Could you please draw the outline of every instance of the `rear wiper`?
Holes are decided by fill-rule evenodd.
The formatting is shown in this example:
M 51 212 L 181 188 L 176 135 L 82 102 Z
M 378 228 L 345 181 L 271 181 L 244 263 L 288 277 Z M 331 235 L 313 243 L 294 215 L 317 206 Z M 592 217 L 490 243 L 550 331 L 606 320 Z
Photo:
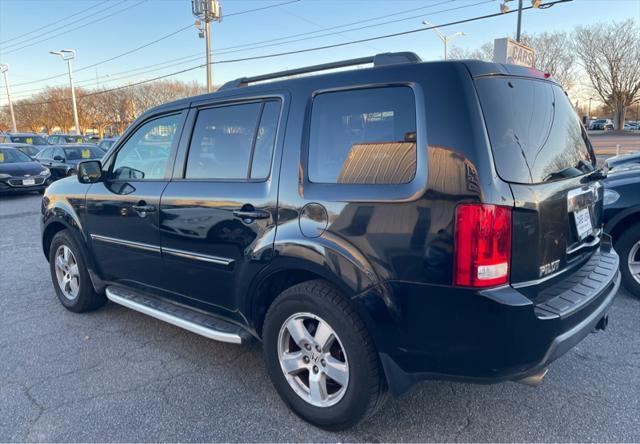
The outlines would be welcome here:
M 550 174 L 545 177 L 543 181 L 545 182 L 560 179 L 580 176 L 583 172 L 575 167 L 568 167 L 558 171 Z

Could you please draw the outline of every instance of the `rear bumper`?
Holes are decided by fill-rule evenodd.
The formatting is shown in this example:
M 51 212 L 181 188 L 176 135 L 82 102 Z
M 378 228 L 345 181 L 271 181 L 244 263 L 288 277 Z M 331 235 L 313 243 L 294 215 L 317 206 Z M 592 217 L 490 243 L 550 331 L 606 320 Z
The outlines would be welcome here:
M 572 348 L 594 330 L 596 325 L 607 313 L 617 294 L 620 284 L 617 254 L 613 250 L 597 252 L 602 268 L 596 264 L 601 285 L 592 285 L 593 291 L 587 295 L 583 290 L 580 298 L 575 298 L 576 305 L 556 315 L 551 314 L 510 286 L 481 291 L 399 282 L 390 282 L 394 301 L 397 305 L 396 336 L 392 341 L 387 337 L 389 330 L 381 328 L 374 336 L 379 346 L 381 360 L 391 391 L 397 394 L 405 391 L 418 381 L 426 379 L 442 379 L 484 383 L 491 383 L 521 379 L 542 369 Z M 385 338 L 379 335 L 386 331 Z

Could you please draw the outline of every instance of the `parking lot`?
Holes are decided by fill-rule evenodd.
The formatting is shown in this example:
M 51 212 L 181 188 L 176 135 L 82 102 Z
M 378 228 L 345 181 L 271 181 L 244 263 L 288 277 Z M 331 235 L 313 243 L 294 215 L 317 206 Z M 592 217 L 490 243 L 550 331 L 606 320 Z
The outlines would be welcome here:
M 0 211 L 0 441 L 428 441 L 640 441 L 640 389 L 640 301 L 621 291 L 612 309 L 608 331 L 591 335 L 551 367 L 543 386 L 534 388 L 514 383 L 486 386 L 426 381 L 401 398 L 391 399 L 375 417 L 355 429 L 340 433 L 325 432 L 301 421 L 280 401 L 264 370 L 259 342 L 243 347 L 214 342 L 111 303 L 96 312 L 82 315 L 70 313 L 58 303 L 49 276 L 48 265 L 41 251 L 38 220 L 40 195 L 1 197 Z

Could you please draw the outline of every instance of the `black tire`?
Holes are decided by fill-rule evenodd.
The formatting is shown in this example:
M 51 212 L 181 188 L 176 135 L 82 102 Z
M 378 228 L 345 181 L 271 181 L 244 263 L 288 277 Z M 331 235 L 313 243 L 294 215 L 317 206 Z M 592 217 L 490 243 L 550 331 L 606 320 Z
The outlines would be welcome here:
M 374 345 L 365 325 L 348 300 L 335 288 L 324 280 L 313 280 L 296 285 L 286 290 L 276 298 L 267 312 L 263 329 L 263 347 L 267 370 L 274 386 L 281 397 L 294 413 L 309 422 L 324 429 L 339 430 L 350 427 L 372 416 L 382 405 L 386 399 L 387 390 L 380 363 Z M 339 338 L 349 362 L 349 379 L 343 396 L 336 404 L 325 407 L 314 406 L 296 393 L 289 384 L 280 365 L 278 354 L 278 339 L 281 328 L 287 319 L 297 313 L 310 313 L 327 322 Z
M 640 283 L 633 277 L 629 268 L 628 262 L 630 254 L 636 243 L 640 242 L 640 224 L 635 224 L 628 228 L 620 235 L 615 243 L 615 248 L 619 255 L 620 259 L 620 267 L 622 278 L 622 283 L 627 291 L 637 297 L 640 297 Z M 635 260 L 640 262 L 640 251 L 635 253 Z
M 49 251 L 49 257 L 50 271 L 54 288 L 59 299 L 64 307 L 73 312 L 79 313 L 94 310 L 105 304 L 106 300 L 105 296 L 95 292 L 86 266 L 86 262 L 83 249 L 79 247 L 72 235 L 66 230 L 60 230 L 53 238 Z M 63 245 L 69 248 L 73 254 L 78 267 L 79 281 L 79 289 L 76 296 L 73 298 L 66 297 L 58 283 L 55 265 L 57 251 Z

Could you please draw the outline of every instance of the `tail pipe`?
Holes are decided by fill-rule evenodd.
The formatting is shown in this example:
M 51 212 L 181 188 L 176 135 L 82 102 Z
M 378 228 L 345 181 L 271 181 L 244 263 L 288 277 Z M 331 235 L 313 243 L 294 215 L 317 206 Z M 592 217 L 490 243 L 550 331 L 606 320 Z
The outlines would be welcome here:
M 603 331 L 607 328 L 608 324 L 608 315 L 605 315 L 599 320 L 595 327 L 594 331 Z

